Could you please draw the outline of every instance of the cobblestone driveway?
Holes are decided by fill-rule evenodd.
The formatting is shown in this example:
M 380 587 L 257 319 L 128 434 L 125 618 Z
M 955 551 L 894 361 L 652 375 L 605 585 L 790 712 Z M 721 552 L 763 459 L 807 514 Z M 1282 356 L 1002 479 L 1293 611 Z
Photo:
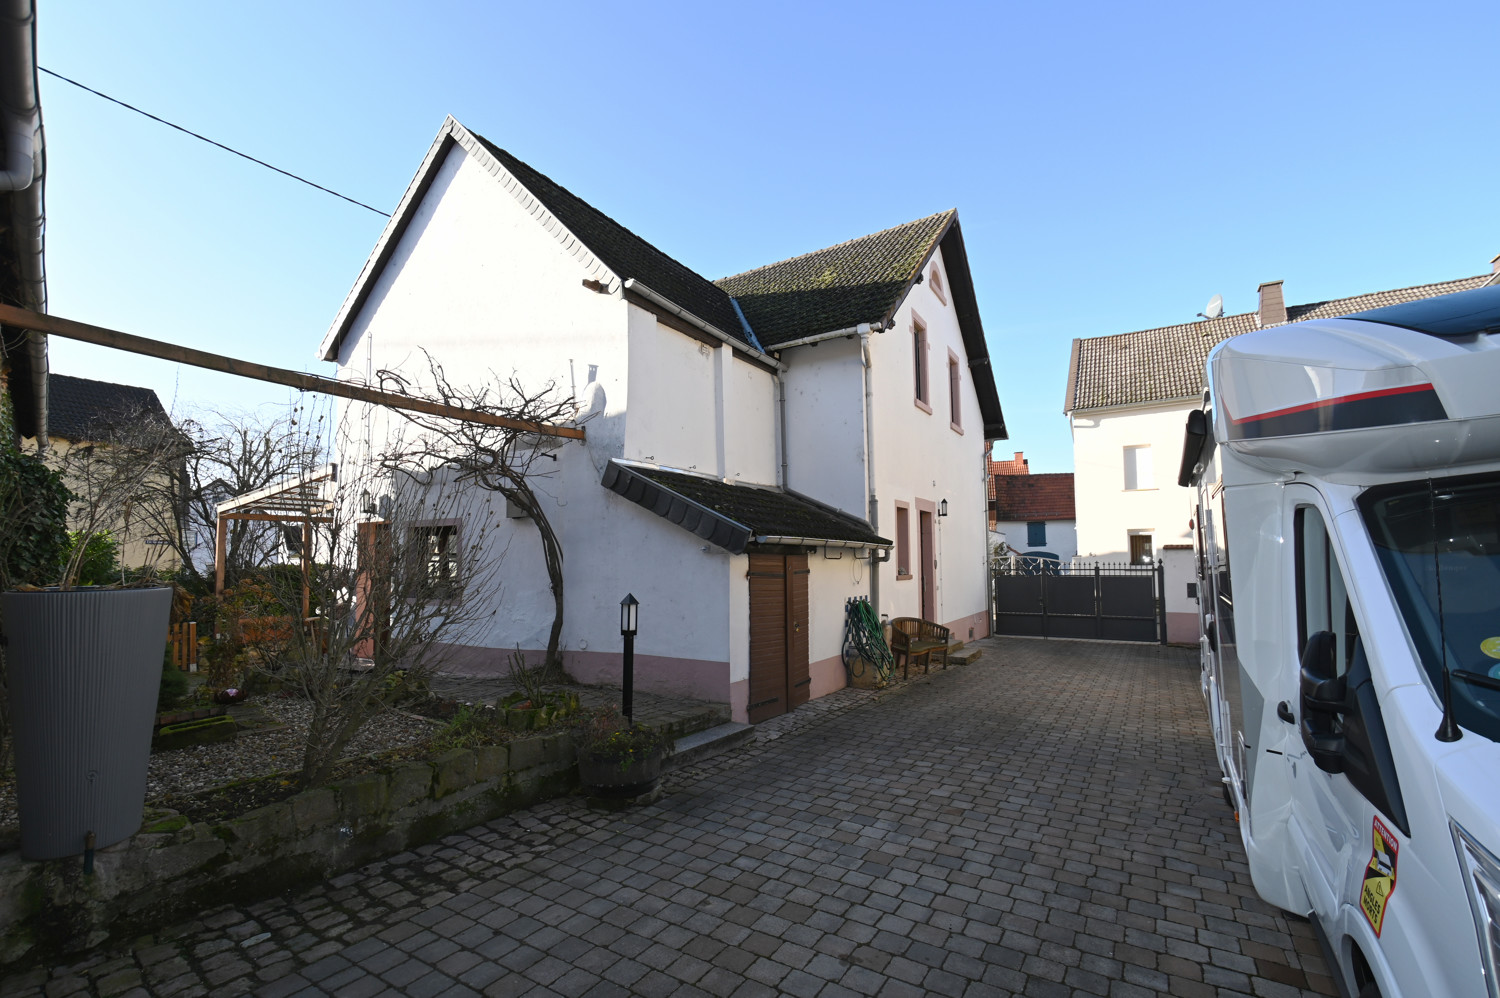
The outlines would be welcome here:
M 0 992 L 30 994 L 473 995 L 918 995 L 1292 996 L 1334 993 L 1308 924 L 1290 921 L 1253 895 L 1232 818 L 1221 800 L 1191 652 L 1147 646 L 998 639 L 984 642 L 985 658 L 881 694 L 846 690 L 761 727 L 754 747 L 670 777 L 670 795 L 658 805 L 624 814 L 596 814 L 576 800 L 554 802 L 348 874 L 296 897 L 215 912 L 130 951 L 4 981 Z

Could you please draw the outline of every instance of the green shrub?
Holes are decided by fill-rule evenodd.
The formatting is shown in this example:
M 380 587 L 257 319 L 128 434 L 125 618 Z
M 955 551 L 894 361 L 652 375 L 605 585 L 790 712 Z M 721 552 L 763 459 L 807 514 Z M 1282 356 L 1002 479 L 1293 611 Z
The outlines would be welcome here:
M 75 584 L 79 586 L 109 585 L 120 581 L 120 568 L 118 558 L 118 544 L 107 531 L 100 531 L 87 539 Z M 70 532 L 66 558 L 71 558 L 82 538 L 81 532 Z

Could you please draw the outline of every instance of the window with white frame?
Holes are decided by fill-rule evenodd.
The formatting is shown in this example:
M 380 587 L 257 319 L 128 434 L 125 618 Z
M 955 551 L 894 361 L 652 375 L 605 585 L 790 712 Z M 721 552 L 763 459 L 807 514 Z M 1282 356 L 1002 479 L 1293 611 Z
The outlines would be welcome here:
M 1155 489 L 1151 448 L 1150 444 L 1124 447 L 1124 489 L 1128 491 Z

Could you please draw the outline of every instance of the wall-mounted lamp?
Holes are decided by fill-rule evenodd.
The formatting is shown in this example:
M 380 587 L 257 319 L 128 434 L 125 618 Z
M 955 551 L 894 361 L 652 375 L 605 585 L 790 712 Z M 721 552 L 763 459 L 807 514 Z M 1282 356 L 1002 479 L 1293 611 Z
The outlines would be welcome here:
M 361 509 L 364 514 L 372 516 L 376 515 L 378 511 L 373 497 L 369 491 L 366 490 L 361 492 Z
M 938 513 L 939 517 L 946 517 L 948 514 L 948 501 L 944 499 L 939 503 Z

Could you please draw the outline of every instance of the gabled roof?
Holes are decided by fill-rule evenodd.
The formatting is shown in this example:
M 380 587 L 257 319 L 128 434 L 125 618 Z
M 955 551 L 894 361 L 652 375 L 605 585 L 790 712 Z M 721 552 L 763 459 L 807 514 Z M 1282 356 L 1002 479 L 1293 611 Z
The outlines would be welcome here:
M 715 281 L 738 301 L 758 339 L 769 349 L 801 338 L 886 320 L 893 314 L 958 213 L 952 209 L 885 230 Z
M 850 547 L 890 547 L 892 542 L 875 534 L 865 521 L 797 494 L 777 488 L 728 483 L 707 476 L 612 460 L 605 470 L 601 485 L 708 541 L 739 555 L 751 544 L 826 543 Z
M 101 440 L 125 421 L 136 422 L 144 418 L 170 427 L 170 421 L 156 393 L 151 389 L 54 374 L 48 375 L 48 432 L 50 436 L 65 439 L 75 443 Z
M 1120 334 L 1074 340 L 1064 412 L 1186 399 L 1202 395 L 1207 354 L 1220 342 L 1232 336 L 1261 328 L 1255 311 L 1196 322 Z M 1287 322 L 1336 317 L 1367 309 L 1412 301 L 1484 286 L 1495 276 L 1488 274 L 1287 307 Z
M 981 408 L 986 439 L 1004 438 L 1006 433 L 956 211 L 952 210 L 716 282 L 707 280 L 538 171 L 448 117 L 341 308 L 319 350 L 321 359 L 333 360 L 380 273 L 389 260 L 451 148 L 461 146 L 597 277 L 635 282 L 769 362 L 762 352 L 812 335 L 829 334 L 864 323 L 889 321 L 937 247 L 942 247 L 952 297 Z
M 997 521 L 1076 520 L 1073 473 L 1047 473 L 1032 475 L 999 475 L 991 479 L 991 507 Z
M 536 170 L 476 133 L 474 137 L 535 197 L 573 234 L 622 280 L 636 279 L 676 304 L 743 342 L 747 342 L 729 295 L 714 284 Z

